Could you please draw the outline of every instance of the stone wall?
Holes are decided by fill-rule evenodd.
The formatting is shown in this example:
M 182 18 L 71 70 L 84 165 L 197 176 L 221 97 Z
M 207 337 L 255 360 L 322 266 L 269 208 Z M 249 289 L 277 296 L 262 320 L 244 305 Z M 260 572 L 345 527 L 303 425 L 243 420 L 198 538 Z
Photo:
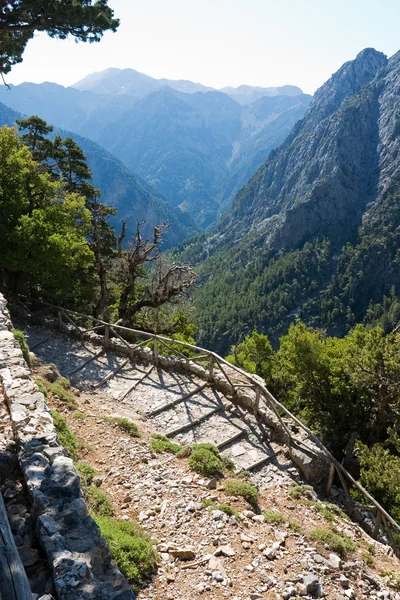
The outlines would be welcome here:
M 81 492 L 79 478 L 72 462 L 59 443 L 51 415 L 44 396 L 30 377 L 31 373 L 24 360 L 20 348 L 11 331 L 12 325 L 4 297 L 0 293 L 0 380 L 9 409 L 20 465 L 32 502 L 32 508 L 39 540 L 47 556 L 53 574 L 56 593 L 59 600 L 134 600 L 135 596 L 125 579 L 112 561 L 110 551 L 95 522 L 89 514 Z

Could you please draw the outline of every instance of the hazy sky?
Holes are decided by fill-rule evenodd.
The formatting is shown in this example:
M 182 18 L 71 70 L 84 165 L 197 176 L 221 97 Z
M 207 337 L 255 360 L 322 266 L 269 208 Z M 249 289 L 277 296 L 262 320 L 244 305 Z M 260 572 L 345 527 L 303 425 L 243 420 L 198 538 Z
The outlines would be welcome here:
M 65 41 L 53 40 L 41 34 L 28 44 L 22 64 L 15 67 L 5 80 L 10 83 L 53 81 L 68 86 L 90 73 L 111 67 L 132 68 L 158 78 L 187 79 L 215 87 L 245 84 L 266 86 L 288 84 L 299 85 L 305 92 L 312 93 L 344 62 L 351 59 L 364 47 L 374 47 L 390 56 L 400 49 L 400 0 L 110 0 L 109 4 L 122 21 L 117 34 L 107 33 L 99 44 L 77 44 L 72 40 Z

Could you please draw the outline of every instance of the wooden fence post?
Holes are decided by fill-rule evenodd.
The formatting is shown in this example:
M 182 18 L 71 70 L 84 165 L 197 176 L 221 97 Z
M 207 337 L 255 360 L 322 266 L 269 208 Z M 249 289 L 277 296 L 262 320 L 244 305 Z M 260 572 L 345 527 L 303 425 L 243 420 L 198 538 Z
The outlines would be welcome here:
M 382 515 L 380 511 L 378 509 L 377 511 L 375 525 L 374 530 L 372 536 L 375 539 L 377 539 L 379 534 L 381 524 L 382 520 Z
M 110 343 L 110 327 L 109 325 L 105 325 L 104 330 L 104 344 L 105 348 L 108 348 Z
M 58 330 L 61 331 L 62 331 L 63 327 L 63 323 L 62 310 L 58 310 Z
M 211 382 L 213 381 L 214 375 L 214 358 L 211 354 L 209 357 L 209 366 L 208 381 Z
M 158 340 L 155 336 L 154 339 L 154 351 L 153 349 L 154 356 L 154 360 L 155 366 L 158 366 Z
M 332 488 L 335 471 L 335 465 L 332 461 L 330 464 L 329 471 L 327 486 L 326 491 L 327 496 L 330 496 L 331 492 L 331 488 Z
M 2 599 L 7 600 L 32 600 L 32 592 L 12 535 L 5 508 L 1 494 L 0 495 L 0 594 Z
M 259 387 L 257 385 L 256 390 L 254 408 L 254 415 L 257 416 L 258 414 L 259 407 L 260 401 L 261 391 Z

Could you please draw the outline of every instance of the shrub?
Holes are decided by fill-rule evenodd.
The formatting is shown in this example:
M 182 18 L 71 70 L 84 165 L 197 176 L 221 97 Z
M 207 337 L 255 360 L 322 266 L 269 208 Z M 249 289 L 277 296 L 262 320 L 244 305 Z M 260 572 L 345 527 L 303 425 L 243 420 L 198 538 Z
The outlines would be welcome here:
M 130 584 L 136 588 L 148 578 L 157 566 L 157 562 L 158 556 L 151 543 L 150 539 L 143 531 L 137 523 L 117 520 L 106 517 L 101 517 L 95 516 L 95 520 L 100 528 L 101 534 L 106 540 L 110 547 L 112 556 L 118 567 Z
M 326 544 L 332 550 L 336 552 L 345 558 L 356 549 L 351 539 L 347 535 L 340 533 L 334 529 L 326 529 L 318 528 L 311 531 L 310 535 L 312 539 L 324 545 Z
M 66 387 L 70 385 L 66 378 L 60 378 L 53 383 L 47 382 L 47 390 L 54 395 L 58 396 L 59 399 L 67 404 L 68 409 L 73 410 L 77 408 L 76 400 L 73 394 Z
M 374 559 L 372 555 L 368 552 L 367 551 L 363 551 L 362 553 L 361 551 L 361 557 L 362 559 L 367 565 L 372 567 L 374 564 Z
M 84 488 L 92 484 L 93 479 L 96 473 L 94 469 L 86 462 L 76 462 L 75 467 L 80 477 L 81 482 L 81 486 Z
M 18 343 L 22 352 L 24 360 L 25 360 L 29 368 L 31 368 L 31 362 L 29 354 L 29 348 L 25 338 L 24 333 L 20 330 L 12 329 L 12 332 L 15 339 Z
M 400 574 L 388 569 L 384 569 L 380 574 L 384 579 L 387 585 L 397 591 L 400 591 Z
M 95 514 L 101 517 L 107 517 L 113 515 L 113 510 L 111 502 L 105 493 L 97 487 L 90 486 L 85 489 L 85 493 L 89 507 Z
M 257 488 L 251 485 L 246 482 L 238 480 L 227 480 L 224 485 L 224 492 L 229 495 L 239 497 L 243 497 L 250 505 L 255 506 L 257 505 L 258 497 L 258 492 Z
M 263 512 L 264 522 L 270 524 L 275 524 L 277 525 L 282 523 L 286 520 L 283 514 L 277 511 L 265 511 Z
M 31 379 L 36 383 L 36 384 L 39 390 L 45 397 L 47 400 L 48 395 L 47 391 L 43 383 L 43 382 L 38 379 L 34 378 Z
M 192 447 L 189 445 L 188 445 L 181 447 L 181 448 L 176 454 L 177 458 L 185 458 L 189 457 L 192 452 Z
M 312 486 L 306 485 L 297 485 L 299 486 L 295 486 L 288 492 L 288 496 L 296 499 L 304 497 L 308 498 L 313 499 L 315 495 Z
M 240 515 L 238 511 L 230 505 L 226 503 L 221 503 L 216 506 L 216 509 L 221 511 L 230 516 L 233 516 L 240 520 Z
M 141 438 L 137 425 L 126 418 L 120 417 L 104 417 L 103 420 L 107 422 L 112 424 L 116 424 L 119 428 L 126 432 L 132 437 Z
M 171 453 L 176 455 L 181 449 L 181 446 L 170 441 L 167 437 L 160 434 L 153 434 L 150 443 L 152 450 L 158 453 L 162 453 L 164 452 Z
M 78 442 L 76 438 L 72 432 L 69 428 L 65 419 L 61 414 L 56 411 L 52 411 L 52 415 L 54 424 L 60 443 L 70 454 L 72 458 L 76 458 L 78 446 Z
M 75 412 L 72 416 L 73 419 L 78 420 L 86 420 L 87 416 L 86 414 L 79 412 Z
M 300 534 L 304 534 L 304 530 L 302 526 L 298 523 L 294 521 L 289 521 L 288 523 L 288 527 L 294 532 Z
M 224 468 L 221 458 L 213 451 L 204 447 L 193 447 L 193 449 L 188 460 L 189 465 L 192 470 L 205 476 L 211 477 L 222 476 Z

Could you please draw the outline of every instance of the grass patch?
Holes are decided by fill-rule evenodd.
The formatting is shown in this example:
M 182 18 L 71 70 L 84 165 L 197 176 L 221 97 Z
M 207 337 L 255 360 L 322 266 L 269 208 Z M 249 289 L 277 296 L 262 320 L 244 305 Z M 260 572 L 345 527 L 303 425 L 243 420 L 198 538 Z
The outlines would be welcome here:
M 150 539 L 137 523 L 111 519 L 107 517 L 94 517 L 100 529 L 102 535 L 106 540 L 110 547 L 112 556 L 120 570 L 132 586 L 137 589 L 148 578 L 155 569 L 157 565 L 158 556 L 151 543 Z
M 400 573 L 396 573 L 395 571 L 387 569 L 384 569 L 380 574 L 384 579 L 386 584 L 393 589 L 397 591 L 400 591 Z
M 258 492 L 257 488 L 253 486 L 246 482 L 238 480 L 227 480 L 224 485 L 224 492 L 229 495 L 237 497 L 241 497 L 245 500 L 252 506 L 256 506 L 258 499 Z
M 116 425 L 122 430 L 129 434 L 131 437 L 140 438 L 141 436 L 138 429 L 137 425 L 126 418 L 120 417 L 103 417 L 103 421 Z
M 29 354 L 29 347 L 26 341 L 24 334 L 21 330 L 14 329 L 10 330 L 12 331 L 14 338 L 18 343 L 22 352 L 24 360 L 25 360 L 29 368 L 31 368 L 31 360 Z
M 186 446 L 181 447 L 179 451 L 176 454 L 177 458 L 188 458 L 192 452 L 192 448 L 190 445 L 186 445 Z
M 308 498 L 301 498 L 299 501 L 300 504 L 306 506 L 314 507 L 320 514 L 328 523 L 332 524 L 337 522 L 336 518 L 340 516 L 343 520 L 349 521 L 349 517 L 341 508 L 334 504 L 330 503 L 324 503 L 307 499 Z
M 61 414 L 56 411 L 51 412 L 53 419 L 54 425 L 61 445 L 68 451 L 71 456 L 75 459 L 77 455 L 78 445 L 78 441 L 75 436 L 69 428 L 65 419 Z
M 58 396 L 60 400 L 66 403 L 68 409 L 73 410 L 77 408 L 77 403 L 74 395 L 69 391 L 70 383 L 68 379 L 64 377 L 60 377 L 54 383 L 48 382 L 46 384 L 47 391 L 54 395 Z
M 32 379 L 37 386 L 39 390 L 44 396 L 47 400 L 48 395 L 47 391 L 42 381 L 38 379 L 32 377 Z
M 310 534 L 311 539 L 329 547 L 332 550 L 344 558 L 345 558 L 356 549 L 350 537 L 337 531 L 333 528 L 329 529 L 318 528 L 311 531 Z
M 366 564 L 371 567 L 374 566 L 374 559 L 372 555 L 367 551 L 363 551 L 362 553 L 361 551 L 361 557 L 362 559 L 365 563 Z
M 88 463 L 79 461 L 75 463 L 75 467 L 80 477 L 81 485 L 84 488 L 91 485 L 94 477 L 96 473 L 94 469 Z
M 224 465 L 220 455 L 216 447 L 210 444 L 198 444 L 193 446 L 188 461 L 190 468 L 196 472 L 205 476 L 212 477 L 222 476 L 224 471 Z
M 308 498 L 312 499 L 314 496 L 314 491 L 312 487 L 313 486 L 305 485 L 297 485 L 299 486 L 295 486 L 290 490 L 289 490 L 287 495 L 292 498 L 298 499 L 301 498 Z
M 265 511 L 262 513 L 264 518 L 264 522 L 268 524 L 277 524 L 275 525 L 281 524 L 285 522 L 285 518 L 283 514 L 277 511 Z
M 300 534 L 304 534 L 305 532 L 305 531 L 302 526 L 298 523 L 294 521 L 289 521 L 288 524 L 289 529 L 290 529 L 294 532 Z
M 240 519 L 241 518 L 239 512 L 234 508 L 230 505 L 226 503 L 216 504 L 212 501 L 209 499 L 205 499 L 201 501 L 204 508 L 208 508 L 210 511 L 215 510 L 219 510 L 230 516 L 234 516 L 235 518 Z
M 182 449 L 180 445 L 175 443 L 171 442 L 167 437 L 160 434 L 153 434 L 150 443 L 151 449 L 157 453 L 161 453 L 165 452 L 177 455 L 180 451 Z
M 113 515 L 113 511 L 112 504 L 107 495 L 101 490 L 97 487 L 89 486 L 85 489 L 85 493 L 90 510 L 100 517 L 108 517 Z
M 76 412 L 72 414 L 72 418 L 76 420 L 86 420 L 87 416 L 86 414 L 80 412 Z

